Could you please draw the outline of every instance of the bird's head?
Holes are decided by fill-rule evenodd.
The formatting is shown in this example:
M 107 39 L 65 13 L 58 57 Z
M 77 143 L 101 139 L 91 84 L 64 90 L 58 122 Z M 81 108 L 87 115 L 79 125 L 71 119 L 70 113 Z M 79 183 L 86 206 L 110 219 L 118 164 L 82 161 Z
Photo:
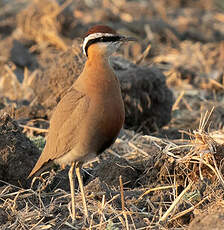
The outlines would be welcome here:
M 109 56 L 119 48 L 122 43 L 130 41 L 136 41 L 136 39 L 131 37 L 126 37 L 117 33 L 113 29 L 108 26 L 102 25 L 98 25 L 91 27 L 85 35 L 83 45 L 83 50 L 84 54 L 88 57 L 89 52 L 99 52 L 104 55 Z M 94 51 L 90 51 L 90 47 L 94 47 Z

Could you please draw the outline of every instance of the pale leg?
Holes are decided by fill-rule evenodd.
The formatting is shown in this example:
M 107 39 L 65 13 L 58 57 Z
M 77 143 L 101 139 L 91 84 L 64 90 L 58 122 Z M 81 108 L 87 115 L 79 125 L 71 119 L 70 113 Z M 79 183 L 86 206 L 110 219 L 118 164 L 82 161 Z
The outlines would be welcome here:
M 80 166 L 78 163 L 75 168 L 76 173 L 78 180 L 81 194 L 82 198 L 83 206 L 84 210 L 85 218 L 88 218 L 88 213 L 86 201 L 84 190 L 82 178 L 80 172 Z
M 70 187 L 71 194 L 72 208 L 72 214 L 71 219 L 72 217 L 72 222 L 74 222 L 75 218 L 75 193 L 74 178 L 74 173 L 73 175 L 75 163 L 73 162 L 71 165 L 68 175 L 69 175 Z

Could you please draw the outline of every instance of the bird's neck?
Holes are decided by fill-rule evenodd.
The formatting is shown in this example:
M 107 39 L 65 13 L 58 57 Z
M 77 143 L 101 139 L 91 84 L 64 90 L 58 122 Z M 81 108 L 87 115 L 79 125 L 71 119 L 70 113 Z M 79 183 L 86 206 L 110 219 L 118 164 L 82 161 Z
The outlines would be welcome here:
M 106 55 L 99 52 L 91 52 L 90 54 L 89 52 L 88 58 L 85 65 L 88 68 L 93 68 L 97 69 L 102 70 L 106 68 L 107 68 L 111 69 L 108 58 L 108 56 L 106 56 Z
M 88 58 L 85 64 L 85 66 L 83 72 L 86 76 L 89 75 L 90 77 L 89 81 L 110 81 L 115 77 L 112 68 L 109 63 L 108 57 L 106 54 L 99 52 L 89 52 Z
M 75 83 L 75 84 L 80 90 L 85 89 L 85 91 L 89 91 L 89 92 L 93 90 L 94 92 L 103 91 L 109 91 L 109 90 L 114 88 L 118 88 L 119 84 L 114 72 L 112 68 L 109 63 L 108 57 L 104 55 L 99 54 L 95 53 L 95 54 L 90 53 L 86 62 L 82 73 Z

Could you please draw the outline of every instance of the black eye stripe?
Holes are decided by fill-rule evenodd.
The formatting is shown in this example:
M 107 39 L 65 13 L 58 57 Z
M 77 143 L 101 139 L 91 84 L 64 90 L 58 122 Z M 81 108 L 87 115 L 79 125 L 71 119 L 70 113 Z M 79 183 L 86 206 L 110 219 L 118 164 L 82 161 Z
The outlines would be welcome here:
M 88 41 L 85 47 L 85 52 L 88 58 L 88 54 L 87 50 L 88 52 L 88 47 L 93 44 L 99 42 L 115 42 L 120 40 L 121 38 L 121 36 L 104 36 L 96 38 L 95 38 Z
M 98 39 L 102 42 L 108 42 L 113 41 L 111 42 L 118 41 L 119 41 L 121 37 L 119 36 L 104 36 L 106 37 L 101 37 Z

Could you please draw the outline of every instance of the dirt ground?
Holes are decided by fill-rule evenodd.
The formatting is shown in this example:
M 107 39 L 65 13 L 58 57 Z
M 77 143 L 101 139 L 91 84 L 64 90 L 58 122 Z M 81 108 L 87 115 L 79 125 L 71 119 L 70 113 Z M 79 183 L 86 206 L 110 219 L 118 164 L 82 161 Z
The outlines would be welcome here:
M 174 229 L 178 230 L 223 229 L 224 217 L 224 169 L 223 165 L 224 153 L 224 5 L 223 0 L 188 0 L 143 0 L 139 1 L 87 0 L 80 1 L 64 0 L 12 0 L 6 1 L 0 0 L 0 229 L 140 229 Z M 87 226 L 83 220 L 83 209 L 77 181 L 76 182 L 76 220 L 73 225 L 70 218 L 71 206 L 70 192 L 67 173 L 68 169 L 47 171 L 33 180 L 27 177 L 43 149 L 52 112 L 69 87 L 79 75 L 86 60 L 81 50 L 82 36 L 90 26 L 103 23 L 112 27 L 122 34 L 135 37 L 139 40 L 124 46 L 109 60 L 120 81 L 126 112 L 125 125 L 114 145 L 93 162 L 85 164 L 82 171 L 90 217 Z

